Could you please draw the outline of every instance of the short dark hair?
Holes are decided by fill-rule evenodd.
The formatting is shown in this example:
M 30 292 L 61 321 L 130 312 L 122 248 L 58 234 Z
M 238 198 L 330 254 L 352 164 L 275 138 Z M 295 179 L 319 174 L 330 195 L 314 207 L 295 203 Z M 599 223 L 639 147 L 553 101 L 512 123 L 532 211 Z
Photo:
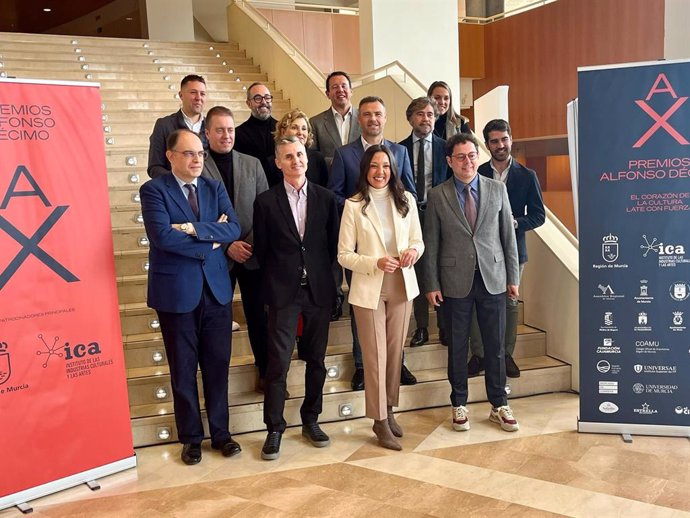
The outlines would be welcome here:
M 266 86 L 268 90 L 268 87 L 262 82 L 254 82 L 247 88 L 246 92 L 246 96 L 247 100 L 251 100 L 251 95 L 250 93 L 253 88 L 257 86 Z
M 371 199 L 369 192 L 368 172 L 373 156 L 377 153 L 382 152 L 386 154 L 389 160 L 390 166 L 390 176 L 388 186 L 389 191 L 397 211 L 402 217 L 406 217 L 409 211 L 409 204 L 404 192 L 404 187 L 401 181 L 395 158 L 389 148 L 384 145 L 371 145 L 365 152 L 360 162 L 360 174 L 357 183 L 355 193 L 353 197 L 364 202 L 361 210 L 364 215 L 367 207 L 370 203 Z
M 166 151 L 172 151 L 176 146 L 180 136 L 185 133 L 188 133 L 193 135 L 201 140 L 198 135 L 189 129 L 184 128 L 182 129 L 178 129 L 172 132 L 166 139 Z
M 230 116 L 234 121 L 234 116 L 231 110 L 224 106 L 214 106 L 208 111 L 206 115 L 205 122 L 206 127 L 210 126 L 212 118 L 216 116 Z
M 493 119 L 486 124 L 483 130 L 484 141 L 488 143 L 489 137 L 489 132 L 494 131 L 507 132 L 512 138 L 512 133 L 511 128 L 509 124 L 506 120 L 500 119 Z
M 349 76 L 346 72 L 342 71 L 334 71 L 329 74 L 328 75 L 326 79 L 326 91 L 330 90 L 329 89 L 329 83 L 331 78 L 335 76 L 344 76 L 347 80 L 350 87 L 351 89 L 352 85 L 351 80 Z
M 180 88 L 184 87 L 187 83 L 192 82 L 200 82 L 206 85 L 205 79 L 202 76 L 194 74 L 191 74 L 186 76 L 182 79 L 180 84 Z
M 377 96 L 366 96 L 360 100 L 358 107 L 359 109 L 364 104 L 377 102 L 380 103 L 385 109 L 385 104 L 382 98 L 381 98 Z
M 448 139 L 446 143 L 445 150 L 446 156 L 452 156 L 454 149 L 456 145 L 471 142 L 475 147 L 478 152 L 480 145 L 478 139 L 474 135 L 467 133 L 458 133 L 453 135 Z
M 413 99 L 407 108 L 406 113 L 406 117 L 408 121 L 413 114 L 417 111 L 429 105 L 431 105 L 433 109 L 435 118 L 438 118 L 439 114 L 438 106 L 436 102 L 433 98 L 427 97 L 420 97 Z

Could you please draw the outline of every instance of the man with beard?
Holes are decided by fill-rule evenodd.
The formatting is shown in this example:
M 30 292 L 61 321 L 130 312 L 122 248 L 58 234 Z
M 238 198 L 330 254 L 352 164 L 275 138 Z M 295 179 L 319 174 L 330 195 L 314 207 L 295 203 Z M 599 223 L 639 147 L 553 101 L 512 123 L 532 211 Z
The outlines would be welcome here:
M 205 150 L 208 146 L 205 133 L 204 120 L 202 112 L 206 98 L 206 85 L 203 77 L 196 75 L 187 75 L 182 80 L 178 96 L 182 104 L 180 110 L 165 117 L 158 119 L 150 136 L 150 145 L 147 171 L 151 179 L 171 172 L 171 166 L 166 154 L 166 138 L 177 129 L 189 129 L 199 136 Z
M 541 226 L 545 220 L 545 213 L 540 186 L 535 171 L 527 168 L 511 157 L 512 134 L 509 123 L 501 119 L 495 119 L 488 122 L 483 130 L 484 140 L 491 154 L 491 160 L 478 167 L 478 174 L 503 182 L 506 186 L 512 211 L 512 221 L 515 229 L 518 252 L 520 278 L 528 258 L 526 245 L 525 232 Z M 506 297 L 505 364 L 507 377 L 516 378 L 520 376 L 520 370 L 512 356 L 516 344 L 518 316 L 518 298 Z M 477 376 L 484 368 L 484 349 L 475 314 L 470 337 L 471 357 L 468 364 L 468 376 Z
M 383 100 L 379 97 L 369 96 L 363 98 L 359 104 L 358 119 L 361 129 L 361 137 L 353 142 L 335 150 L 328 187 L 335 193 L 341 213 L 346 199 L 354 195 L 360 174 L 360 162 L 366 149 L 375 144 L 384 145 L 390 149 L 396 163 L 404 188 L 416 197 L 416 189 L 406 148 L 400 145 L 385 139 L 383 133 L 386 122 L 386 110 Z M 353 353 L 355 369 L 351 384 L 353 390 L 364 390 L 364 374 L 361 348 L 357 335 L 355 318 L 351 315 L 351 324 L 353 339 Z M 401 373 L 401 384 L 412 385 L 416 383 L 416 379 L 403 363 Z M 351 271 L 345 269 L 345 275 L 349 285 L 351 279 Z
M 236 128 L 235 143 L 235 150 L 259 159 L 266 172 L 266 161 L 268 157 L 273 155 L 275 150 L 273 133 L 276 127 L 277 120 L 272 117 L 272 96 L 268 88 L 263 83 L 255 82 L 247 90 L 247 96 L 246 103 L 251 111 L 250 117 Z
M 417 197 L 417 206 L 420 222 L 423 229 L 427 200 L 427 195 L 431 188 L 440 184 L 449 178 L 452 173 L 448 166 L 445 156 L 445 140 L 433 134 L 435 122 L 438 116 L 438 110 L 436 102 L 428 97 L 420 97 L 412 101 L 406 111 L 407 120 L 412 127 L 412 134 L 399 143 L 406 147 L 415 173 Z M 424 294 L 420 293 L 414 300 L 413 305 L 416 324 L 416 328 L 410 343 L 411 347 L 423 346 L 429 339 L 428 327 L 429 323 L 429 306 Z M 442 324 L 442 314 L 439 310 L 437 314 L 437 324 L 441 343 L 447 343 Z M 419 262 L 415 266 L 419 278 L 421 274 Z

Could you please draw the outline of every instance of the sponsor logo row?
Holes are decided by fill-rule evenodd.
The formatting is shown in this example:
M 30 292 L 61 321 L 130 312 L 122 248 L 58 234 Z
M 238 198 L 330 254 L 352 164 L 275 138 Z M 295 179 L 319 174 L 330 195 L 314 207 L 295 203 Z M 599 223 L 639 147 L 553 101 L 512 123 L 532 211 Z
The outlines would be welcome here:
M 632 409 L 634 413 L 642 415 L 650 415 L 657 414 L 658 410 L 654 408 L 648 403 L 644 402 L 638 407 Z M 610 401 L 604 401 L 598 407 L 600 412 L 606 414 L 616 414 L 619 410 L 619 406 Z M 687 406 L 676 406 L 674 409 L 674 413 L 678 415 L 690 415 L 690 408 Z
M 654 258 L 658 258 L 658 267 L 675 267 L 680 264 L 690 263 L 690 259 L 685 257 L 685 248 L 684 244 L 664 242 L 657 238 L 646 234 L 642 234 L 639 246 L 639 254 L 643 259 Z M 619 237 L 611 233 L 602 237 L 601 254 L 602 263 L 596 263 L 592 265 L 593 269 L 628 268 L 629 264 L 621 260 L 621 245 Z

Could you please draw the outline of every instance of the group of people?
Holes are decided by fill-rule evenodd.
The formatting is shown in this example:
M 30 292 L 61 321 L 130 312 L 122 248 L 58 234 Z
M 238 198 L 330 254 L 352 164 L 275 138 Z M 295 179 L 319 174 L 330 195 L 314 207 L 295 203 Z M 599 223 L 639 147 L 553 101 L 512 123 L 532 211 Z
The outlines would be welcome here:
M 207 86 L 201 75 L 187 75 L 180 84 L 181 110 L 156 121 L 150 140 L 148 174 L 153 178 L 141 187 L 142 214 L 150 243 L 148 303 L 158 314 L 170 370 L 177 430 L 184 464 L 200 463 L 204 436 L 197 384 L 197 368 L 201 373 L 212 448 L 229 457 L 242 451 L 229 432 L 228 377 L 232 335 L 232 295 L 238 283 L 257 372 L 256 389 L 264 394 L 263 414 L 268 433 L 260 455 L 267 460 L 278 459 L 286 423 L 287 376 L 299 328 L 298 357 L 305 362 L 304 398 L 300 410 L 303 436 L 315 447 L 327 447 L 331 440 L 318 424 L 326 375 L 325 360 L 330 322 L 343 316 L 343 273 L 348 285 L 354 359 L 353 390 L 365 390 L 366 416 L 374 420 L 373 431 L 382 447 L 400 451 L 403 431 L 392 410 L 398 405 L 400 384 L 414 384 L 417 380 L 405 365 L 403 352 L 413 307 L 416 325 L 410 344 L 414 348 L 429 341 L 429 304 L 437 310 L 440 342 L 448 347 L 448 378 L 451 386 L 452 428 L 468 431 L 468 377 L 484 370 L 487 395 L 491 406 L 489 419 L 510 432 L 520 427 L 506 400 L 506 373 L 519 376 L 519 369 L 505 349 L 515 342 L 518 287 L 526 255 L 525 232 L 544 223 L 544 209 L 536 173 L 511 158 L 512 133 L 507 122 L 496 118 L 482 131 L 492 159 L 479 167 L 479 143 L 465 119 L 454 111 L 450 87 L 440 80 L 430 85 L 428 96 L 414 99 L 405 112 L 413 132 L 398 144 L 385 139 L 386 109 L 383 99 L 367 95 L 354 107 L 349 75 L 339 70 L 328 75 L 325 86 L 330 108 L 312 118 L 295 108 L 276 121 L 272 116 L 272 95 L 266 84 L 256 82 L 246 89 L 250 117 L 237 127 L 230 109 L 217 105 L 203 114 Z M 467 361 L 471 335 L 473 356 Z

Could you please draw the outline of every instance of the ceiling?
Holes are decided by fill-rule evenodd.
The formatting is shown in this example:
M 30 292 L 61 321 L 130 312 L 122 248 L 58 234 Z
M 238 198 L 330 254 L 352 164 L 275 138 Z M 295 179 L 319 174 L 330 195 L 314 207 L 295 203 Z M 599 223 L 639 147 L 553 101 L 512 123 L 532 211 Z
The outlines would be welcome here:
M 0 0 L 0 32 L 44 33 L 49 32 L 54 28 L 98 10 L 117 0 Z M 129 37 L 136 37 L 140 29 L 138 9 L 135 13 L 126 8 L 120 20 L 111 19 L 103 20 L 97 14 L 91 22 L 92 28 L 81 31 L 86 35 L 95 35 Z M 126 25 L 131 25 L 135 30 L 135 35 Z M 74 34 L 68 30 L 60 32 L 64 34 Z M 121 23 L 129 17 L 128 24 Z M 50 8 L 51 12 L 45 12 L 44 8 Z

